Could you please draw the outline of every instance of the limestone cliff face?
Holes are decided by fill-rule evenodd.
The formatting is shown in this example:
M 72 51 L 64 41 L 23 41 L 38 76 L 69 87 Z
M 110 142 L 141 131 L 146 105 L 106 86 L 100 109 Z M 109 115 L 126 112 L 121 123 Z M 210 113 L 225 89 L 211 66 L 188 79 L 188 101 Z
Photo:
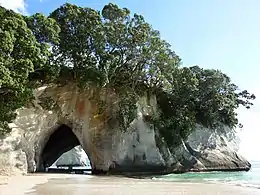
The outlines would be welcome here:
M 179 148 L 174 149 L 175 155 L 179 161 L 184 166 L 186 170 L 197 171 L 223 170 L 249 170 L 251 166 L 249 162 L 238 153 L 239 140 L 234 131 L 227 127 L 223 125 L 223 127 L 216 129 L 209 129 L 204 127 L 200 125 L 197 125 L 195 131 L 189 136 L 187 141 L 182 144 Z
M 187 141 L 177 148 L 171 148 L 167 147 L 153 127 L 145 122 L 144 118 L 156 112 L 156 98 L 141 98 L 138 103 L 138 115 L 136 119 L 132 121 L 129 128 L 124 132 L 120 131 L 118 121 L 113 117 L 118 109 L 117 103 L 118 97 L 111 91 L 102 91 L 95 89 L 91 89 L 80 91 L 74 84 L 61 87 L 56 86 L 38 89 L 35 93 L 36 99 L 33 106 L 28 108 L 19 109 L 17 118 L 10 124 L 12 131 L 10 135 L 0 141 L 0 159 L 5 162 L 0 166 L 0 171 L 12 173 L 18 173 L 34 172 L 37 170 L 42 170 L 44 165 L 42 153 L 51 136 L 61 124 L 69 126 L 90 158 L 92 168 L 96 172 L 100 171 L 119 172 L 143 172 L 166 173 L 177 171 L 217 169 L 242 169 L 247 170 L 251 165 L 242 157 L 237 152 L 237 146 L 235 134 L 230 134 L 231 131 L 224 126 L 220 129 L 213 130 L 197 125 L 196 130 L 189 137 Z M 104 101 L 108 105 L 103 113 L 100 115 L 97 99 Z M 49 104 L 53 103 L 52 109 L 46 109 L 42 104 Z

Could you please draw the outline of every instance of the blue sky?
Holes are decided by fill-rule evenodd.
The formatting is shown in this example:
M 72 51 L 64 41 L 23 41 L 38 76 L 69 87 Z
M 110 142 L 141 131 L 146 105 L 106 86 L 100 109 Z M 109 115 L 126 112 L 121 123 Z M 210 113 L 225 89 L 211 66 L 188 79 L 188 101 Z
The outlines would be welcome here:
M 260 82 L 260 53 L 260 11 L 260 0 L 195 0 L 166 0 L 162 1 L 156 0 L 116 0 L 112 1 L 102 0 L 72 0 L 67 2 L 73 3 L 82 6 L 90 7 L 101 10 L 104 5 L 110 2 L 118 4 L 121 7 L 127 7 L 133 12 L 143 15 L 148 22 L 156 29 L 160 31 L 162 38 L 169 42 L 174 50 L 183 59 L 183 65 L 198 65 L 205 68 L 210 68 L 219 69 L 230 76 L 233 82 L 237 84 L 243 89 L 247 89 L 255 93 L 259 97 L 254 108 L 248 111 L 241 109 L 239 111 L 239 117 L 244 125 L 244 129 L 241 134 L 242 140 L 241 150 L 250 158 L 256 157 L 250 149 L 253 147 L 260 147 L 260 121 L 260 87 L 258 87 Z M 11 8 L 32 14 L 36 12 L 41 12 L 47 14 L 66 2 L 59 0 L 30 0 L 26 1 L 18 0 L 0 0 L 0 4 L 6 5 Z

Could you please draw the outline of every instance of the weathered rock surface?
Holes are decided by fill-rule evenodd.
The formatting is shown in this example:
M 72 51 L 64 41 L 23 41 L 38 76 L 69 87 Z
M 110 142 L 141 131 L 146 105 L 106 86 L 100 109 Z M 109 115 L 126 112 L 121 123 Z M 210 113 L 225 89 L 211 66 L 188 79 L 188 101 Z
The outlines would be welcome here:
M 218 170 L 227 171 L 249 170 L 251 166 L 249 162 L 238 153 L 239 140 L 234 131 L 225 126 L 221 128 L 215 129 L 209 129 L 204 127 L 200 125 L 197 125 L 196 130 L 189 136 L 187 141 L 183 143 L 180 147 L 174 150 L 174 153 L 177 158 L 185 168 L 191 171 L 210 171 Z
M 41 88 L 35 92 L 36 100 L 31 108 L 24 108 L 17 111 L 18 115 L 11 125 L 12 131 L 10 135 L 0 141 L 0 158 L 2 162 L 0 166 L 0 172 L 21 173 L 32 172 L 44 170 L 46 159 L 43 154 L 51 136 L 61 125 L 65 125 L 70 128 L 89 157 L 94 173 L 103 172 L 120 173 L 127 172 L 166 173 L 183 171 L 224 170 L 229 169 L 240 170 L 248 170 L 251 166 L 243 157 L 238 154 L 237 149 L 238 143 L 235 135 L 226 127 L 214 130 L 197 125 L 196 130 L 189 137 L 187 141 L 177 148 L 171 148 L 167 147 L 153 127 L 145 122 L 144 117 L 156 112 L 156 99 L 142 97 L 138 103 L 138 117 L 133 121 L 128 129 L 124 132 L 120 131 L 118 122 L 114 117 L 118 107 L 115 105 L 119 98 L 111 91 L 99 91 L 95 89 L 89 89 L 81 92 L 76 86 L 71 84 L 63 87 L 55 87 Z M 97 99 L 104 101 L 108 106 L 102 114 L 100 114 Z M 56 160 L 54 154 L 48 154 L 48 158 L 53 158 L 48 162 L 53 162 Z M 43 104 L 52 104 L 53 109 L 46 109 Z M 66 137 L 57 142 L 57 145 L 66 142 Z M 75 146 L 71 146 L 67 151 Z

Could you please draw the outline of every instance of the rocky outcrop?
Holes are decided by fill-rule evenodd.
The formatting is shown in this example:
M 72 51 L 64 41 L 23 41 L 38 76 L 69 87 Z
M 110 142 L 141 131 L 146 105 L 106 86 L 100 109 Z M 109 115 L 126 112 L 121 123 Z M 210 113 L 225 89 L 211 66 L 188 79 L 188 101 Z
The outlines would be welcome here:
M 145 122 L 144 118 L 157 112 L 156 98 L 152 97 L 148 98 L 144 97 L 139 100 L 138 105 L 138 117 L 132 121 L 128 129 L 124 131 L 119 129 L 120 124 L 114 117 L 118 109 L 117 103 L 119 99 L 113 91 L 93 89 L 79 90 L 74 84 L 61 87 L 54 86 L 50 87 L 42 87 L 35 92 L 36 99 L 31 107 L 20 109 L 17 112 L 17 117 L 10 126 L 12 127 L 12 133 L 0 141 L 0 159 L 5 162 L 0 166 L 1 169 L 14 173 L 18 172 L 22 173 L 39 171 L 43 170 L 47 161 L 52 162 L 57 159 L 58 152 L 52 154 L 49 150 L 48 155 L 45 155 L 46 147 L 50 147 L 49 143 L 52 136 L 61 125 L 66 125 L 72 131 L 87 154 L 90 160 L 94 173 L 106 172 L 115 173 L 138 173 L 143 172 L 157 174 L 186 171 L 223 170 L 227 169 L 242 170 L 248 170 L 251 166 L 245 159 L 238 154 L 237 149 L 236 136 L 231 130 L 224 126 L 219 129 L 208 129 L 198 124 L 195 130 L 183 144 L 177 148 L 169 148 L 160 137 L 160 134 L 154 130 L 152 126 Z M 57 144 L 57 148 L 62 146 L 59 144 L 70 143 L 65 136 L 58 140 L 52 142 Z M 105 102 L 107 106 L 101 114 L 98 105 L 99 101 Z M 71 147 L 66 148 L 67 151 L 77 145 L 75 142 Z
M 176 149 L 174 149 L 174 153 L 178 160 L 183 166 L 184 170 L 193 171 L 230 171 L 249 170 L 251 166 L 249 162 L 238 153 L 239 140 L 234 131 L 224 125 L 216 129 L 210 129 L 206 128 L 201 125 L 197 125 L 195 130 L 181 146 Z
M 88 157 L 83 148 L 79 145 L 61 155 L 50 167 L 51 168 L 55 168 L 65 166 L 87 166 L 89 167 L 90 165 Z

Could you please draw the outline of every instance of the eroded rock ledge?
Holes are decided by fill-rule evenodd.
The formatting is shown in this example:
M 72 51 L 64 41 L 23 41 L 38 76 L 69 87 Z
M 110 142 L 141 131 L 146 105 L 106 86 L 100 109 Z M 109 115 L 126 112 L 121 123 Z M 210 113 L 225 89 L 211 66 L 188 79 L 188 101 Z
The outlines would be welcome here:
M 139 100 L 138 105 L 138 117 L 133 121 L 128 129 L 124 132 L 120 131 L 118 122 L 113 116 L 117 109 L 116 104 L 117 98 L 115 94 L 104 91 L 99 91 L 98 96 L 109 105 L 103 114 L 99 114 L 97 103 L 95 99 L 98 92 L 94 89 L 80 91 L 74 84 L 61 87 L 54 86 L 40 88 L 35 92 L 36 100 L 31 107 L 18 110 L 18 116 L 11 125 L 12 131 L 10 135 L 0 141 L 0 173 L 24 173 L 44 170 L 43 157 L 43 151 L 50 137 L 61 125 L 65 125 L 71 129 L 86 152 L 91 162 L 94 174 L 102 173 L 121 174 L 127 173 L 138 174 L 155 174 L 178 173 L 189 171 L 227 171 L 249 170 L 252 165 L 238 153 L 238 140 L 235 134 L 228 127 L 224 126 L 218 129 L 208 129 L 198 124 L 195 130 L 183 144 L 177 148 L 170 148 L 164 143 L 159 134 L 153 127 L 145 122 L 144 117 L 156 112 L 157 106 L 155 97 L 149 98 L 144 97 Z M 46 109 L 43 104 L 52 104 L 52 109 Z

